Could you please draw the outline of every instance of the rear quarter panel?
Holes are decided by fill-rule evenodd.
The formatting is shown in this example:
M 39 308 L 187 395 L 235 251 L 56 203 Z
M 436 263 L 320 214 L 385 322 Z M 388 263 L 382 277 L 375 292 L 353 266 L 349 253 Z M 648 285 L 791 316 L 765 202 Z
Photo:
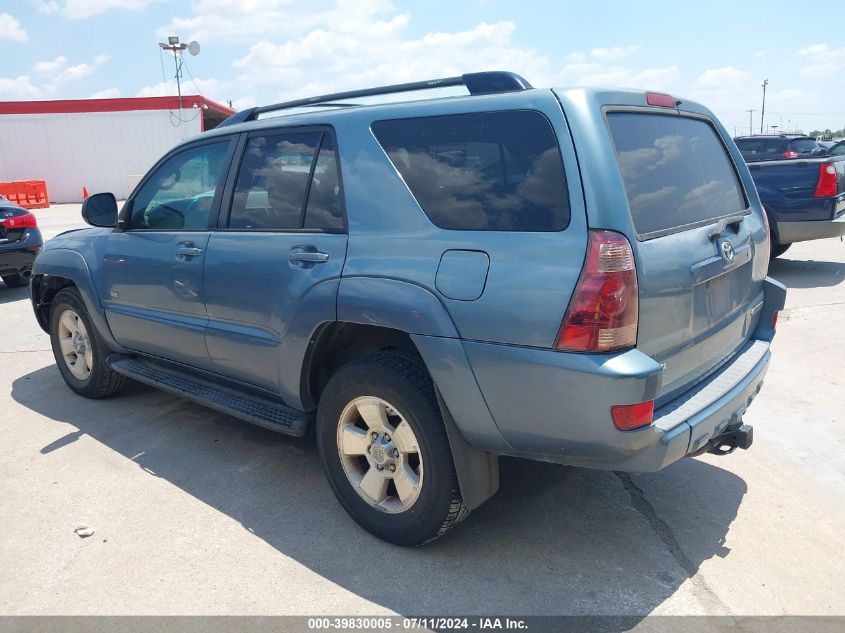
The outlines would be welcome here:
M 533 90 L 519 93 L 403 104 L 380 110 L 364 109 L 336 114 L 332 120 L 337 131 L 349 223 L 349 245 L 342 279 L 361 277 L 384 277 L 419 286 L 431 293 L 444 305 L 462 338 L 551 348 L 580 272 L 586 245 L 586 216 L 576 154 L 558 102 L 549 90 Z M 541 112 L 549 120 L 560 145 L 568 181 L 571 212 L 571 223 L 564 231 L 543 233 L 443 230 L 429 220 L 369 128 L 375 120 L 508 110 L 529 109 Z M 483 294 L 475 301 L 453 300 L 440 293 L 435 280 L 443 253 L 452 250 L 484 251 L 489 255 L 490 267 Z M 342 280 L 339 314 L 344 314 L 344 284 Z

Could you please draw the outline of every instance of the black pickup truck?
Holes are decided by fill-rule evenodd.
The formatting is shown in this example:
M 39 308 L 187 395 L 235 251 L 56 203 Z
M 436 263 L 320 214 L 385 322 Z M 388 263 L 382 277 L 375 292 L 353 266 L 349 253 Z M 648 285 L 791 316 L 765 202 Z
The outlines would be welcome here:
M 792 243 L 797 242 L 845 235 L 845 156 L 822 156 L 824 157 L 757 161 L 746 157 L 746 161 L 769 220 L 772 240 L 772 256 L 776 257 L 784 253 Z

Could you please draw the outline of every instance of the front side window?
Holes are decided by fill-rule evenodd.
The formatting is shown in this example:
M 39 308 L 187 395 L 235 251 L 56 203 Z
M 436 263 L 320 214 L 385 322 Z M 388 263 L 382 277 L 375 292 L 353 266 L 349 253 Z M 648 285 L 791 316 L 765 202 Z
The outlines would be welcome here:
M 129 224 L 131 229 L 184 230 L 207 230 L 215 193 L 219 185 L 230 143 L 229 139 L 218 142 L 200 145 L 177 153 L 169 158 L 148 178 L 132 201 L 132 211 Z
M 378 121 L 373 123 L 372 131 L 423 210 L 435 225 L 445 229 L 497 231 L 561 231 L 569 225 L 570 211 L 566 179 L 558 143 L 550 123 L 540 112 L 517 110 Z

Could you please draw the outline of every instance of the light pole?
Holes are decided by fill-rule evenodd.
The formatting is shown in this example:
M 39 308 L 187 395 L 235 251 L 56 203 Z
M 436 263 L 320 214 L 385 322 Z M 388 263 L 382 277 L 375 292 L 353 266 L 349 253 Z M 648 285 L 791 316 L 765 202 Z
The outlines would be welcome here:
M 749 136 L 753 135 L 753 118 L 752 120 L 754 109 L 750 109 L 746 111 L 749 113 Z
M 769 80 L 765 79 L 762 85 L 763 93 L 763 97 L 761 113 L 761 135 L 763 132 L 764 123 L 765 103 L 766 88 Z
M 160 49 L 171 51 L 174 57 L 175 71 L 175 77 L 177 84 L 177 89 L 179 109 L 179 120 L 181 121 L 182 102 L 181 89 L 182 66 L 183 64 L 182 53 L 186 48 L 192 56 L 199 55 L 200 49 L 199 42 L 193 41 L 188 44 L 180 43 L 179 36 L 169 36 L 167 44 L 159 42 Z

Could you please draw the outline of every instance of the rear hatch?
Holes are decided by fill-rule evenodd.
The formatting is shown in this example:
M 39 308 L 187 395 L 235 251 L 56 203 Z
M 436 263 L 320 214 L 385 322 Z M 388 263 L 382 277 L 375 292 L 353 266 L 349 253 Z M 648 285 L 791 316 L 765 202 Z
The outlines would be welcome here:
M 754 260 L 767 257 L 762 221 L 759 211 L 753 212 L 730 154 L 712 122 L 705 116 L 630 110 L 606 111 L 610 134 L 621 175 L 635 233 L 632 245 L 637 262 L 639 297 L 638 349 L 665 365 L 662 394 L 658 406 L 699 381 L 731 357 L 751 335 L 762 305 L 762 275 Z

